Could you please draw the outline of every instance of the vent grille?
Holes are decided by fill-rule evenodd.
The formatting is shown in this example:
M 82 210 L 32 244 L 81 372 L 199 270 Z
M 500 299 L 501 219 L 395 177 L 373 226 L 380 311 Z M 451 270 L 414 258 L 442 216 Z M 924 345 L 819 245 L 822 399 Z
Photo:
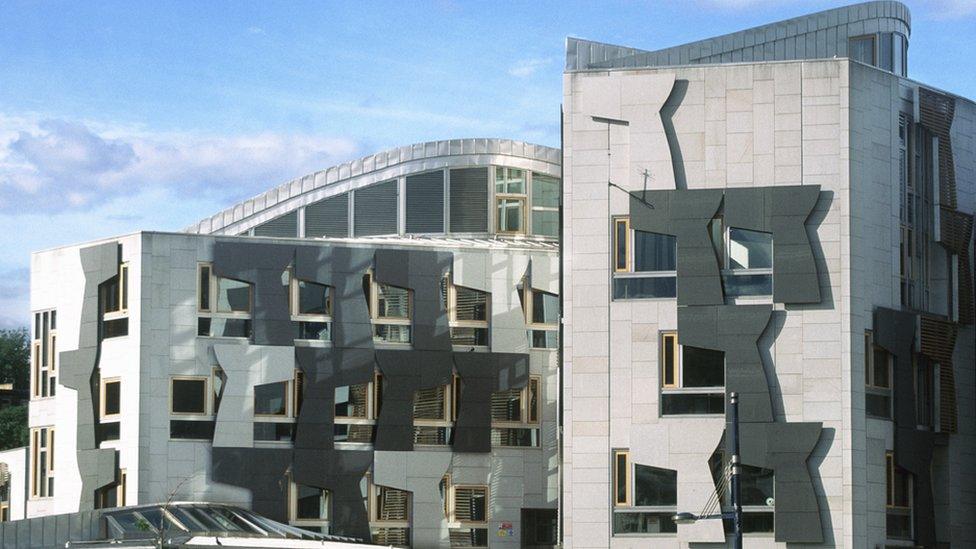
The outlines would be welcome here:
M 348 237 L 348 203 L 349 197 L 348 192 L 308 205 L 305 210 L 305 236 L 310 238 L 321 237 Z
M 488 200 L 488 168 L 467 168 L 450 170 L 450 232 L 457 233 L 478 233 L 487 232 L 488 216 L 487 212 Z
M 397 234 L 397 182 L 394 180 L 361 189 L 355 190 L 354 203 L 354 230 L 355 236 L 364 236 Z
M 444 171 L 436 171 L 406 177 L 406 233 L 444 233 Z
M 294 211 L 254 227 L 254 235 L 268 237 L 289 237 L 293 238 L 298 236 L 298 216 L 297 211 Z

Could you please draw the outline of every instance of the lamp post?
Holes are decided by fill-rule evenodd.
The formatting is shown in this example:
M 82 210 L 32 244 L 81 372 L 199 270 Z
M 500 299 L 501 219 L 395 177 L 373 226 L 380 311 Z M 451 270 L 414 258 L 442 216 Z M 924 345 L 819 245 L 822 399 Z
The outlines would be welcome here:
M 732 540 L 732 549 L 742 549 L 742 512 L 740 492 L 740 482 L 741 462 L 739 452 L 738 399 L 738 395 L 735 391 L 729 394 L 728 424 L 727 429 L 727 443 L 730 453 L 731 474 L 730 483 L 730 501 L 733 511 L 725 513 L 696 515 L 688 512 L 678 512 L 671 519 L 677 524 L 692 524 L 699 520 L 720 519 L 730 519 L 733 525 Z

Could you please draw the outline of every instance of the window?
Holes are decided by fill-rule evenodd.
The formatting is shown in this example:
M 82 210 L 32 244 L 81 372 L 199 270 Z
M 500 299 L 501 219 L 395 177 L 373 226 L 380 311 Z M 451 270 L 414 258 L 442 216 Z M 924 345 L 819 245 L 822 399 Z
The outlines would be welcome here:
M 872 332 L 868 330 L 865 334 L 864 350 L 865 356 L 865 406 L 867 415 L 885 419 L 891 419 L 892 392 L 891 379 L 893 368 L 893 357 L 882 348 L 874 345 Z
M 170 378 L 170 416 L 170 438 L 175 439 L 202 440 L 212 440 L 214 427 L 213 410 L 211 401 L 212 395 L 207 388 L 211 378 L 204 376 L 179 376 Z
M 0 523 L 10 521 L 10 482 L 9 478 L 5 481 L 0 481 Z
M 366 383 L 334 388 L 334 443 L 372 443 L 374 439 L 376 421 L 378 417 L 381 403 L 382 385 L 382 375 L 374 373 L 373 381 Z
M 442 280 L 441 293 L 442 302 L 448 314 L 452 344 L 458 346 L 485 347 L 489 346 L 489 293 L 466 287 L 454 285 L 450 274 Z
M 712 414 L 724 414 L 724 397 L 725 365 L 723 352 L 678 344 L 678 336 L 676 332 L 662 332 L 660 336 L 661 389 L 661 415 Z
M 670 235 L 632 230 L 629 217 L 622 217 L 613 219 L 614 257 L 613 290 L 613 299 L 676 298 L 676 238 Z
M 291 320 L 298 324 L 298 340 L 331 341 L 332 325 L 332 287 L 295 278 L 289 269 L 290 303 Z
M 321 533 L 328 533 L 330 513 L 330 494 L 328 490 L 300 484 L 290 481 L 289 486 L 289 524 L 311 531 Z
M 121 382 L 119 378 L 100 379 L 99 404 L 99 423 L 97 427 L 97 439 L 99 443 L 111 440 L 118 440 L 120 436 L 121 402 Z
M 673 534 L 678 531 L 672 518 L 676 511 L 677 475 L 676 471 L 631 463 L 629 451 L 616 449 L 613 453 L 613 479 L 614 487 L 613 534 L 619 535 Z
M 870 65 L 876 66 L 875 53 L 875 35 L 864 36 L 854 37 L 849 40 L 849 53 L 848 57 L 853 60 Z
M 914 539 L 913 526 L 913 480 L 911 474 L 897 465 L 892 452 L 887 452 L 885 456 L 886 466 L 886 523 L 887 537 L 891 539 L 910 540 Z
M 32 345 L 32 398 L 43 398 L 56 396 L 57 372 L 58 355 L 56 349 L 57 332 L 56 327 L 56 310 L 34 312 L 34 331 Z
M 938 140 L 921 125 L 910 122 L 908 115 L 901 113 L 899 128 L 900 228 L 900 258 L 899 267 L 901 283 L 901 304 L 906 308 L 914 310 L 924 310 L 928 307 L 930 294 L 929 244 L 932 240 L 932 221 L 934 178 L 937 168 L 933 165 L 938 148 Z
M 300 413 L 301 399 L 301 393 L 304 383 L 304 375 L 302 371 L 295 369 L 292 380 L 258 385 L 254 386 L 253 399 L 254 418 L 253 437 L 256 442 L 293 442 L 295 433 L 295 422 Z
M 525 214 L 527 197 L 526 192 L 526 170 L 513 168 L 495 167 L 496 232 L 503 234 L 522 234 L 526 233 L 525 220 Z
M 453 376 L 451 384 L 421 389 L 414 393 L 413 415 L 414 433 L 414 443 L 418 445 L 446 445 L 450 444 L 457 413 L 455 400 L 460 391 L 460 378 Z
M 919 429 L 928 430 L 934 430 L 935 409 L 934 405 L 935 385 L 934 365 L 924 358 L 920 359 L 920 355 L 914 355 L 912 364 L 915 382 L 916 425 Z
M 54 438 L 55 431 L 53 427 L 31 428 L 30 444 L 31 474 L 31 498 L 46 498 L 54 496 Z
M 408 289 L 376 282 L 372 272 L 365 274 L 363 284 L 374 332 L 374 341 L 378 343 L 390 343 L 409 344 L 411 340 L 411 327 L 413 292 Z
M 445 486 L 449 496 L 446 500 L 450 542 L 451 547 L 488 547 L 489 490 L 487 486 L 453 485 L 446 479 Z
M 774 533 L 774 474 L 773 470 L 742 464 L 740 470 L 739 481 L 743 520 L 742 524 L 744 533 Z M 722 512 L 732 511 L 729 491 L 729 483 L 731 466 L 729 458 L 721 446 L 710 458 L 709 463 L 714 483 L 719 494 Z M 731 532 L 732 526 L 731 520 L 724 520 L 726 532 Z
M 559 231 L 560 179 L 534 172 L 531 175 L 532 198 L 531 205 L 532 215 L 532 233 L 539 236 L 558 237 Z
M 491 435 L 493 447 L 540 447 L 540 431 L 539 426 L 541 414 L 541 381 L 539 377 L 531 376 L 525 388 L 517 389 L 510 389 L 492 393 L 491 400 L 492 428 Z
M 373 484 L 368 475 L 366 480 L 368 504 L 370 523 L 374 544 L 402 546 L 410 546 L 410 520 L 411 494 L 403 490 Z
M 101 337 L 106 338 L 124 336 L 128 334 L 128 263 L 122 263 L 119 267 L 119 273 L 101 285 L 99 289 L 99 300 L 102 323 L 101 328 Z
M 208 263 L 201 263 L 198 267 L 198 335 L 208 337 L 227 337 L 248 338 L 251 334 L 252 289 L 250 283 L 217 276 L 213 273 L 213 266 Z
M 559 297 L 555 294 L 545 292 L 531 288 L 527 280 L 521 283 L 520 294 L 528 328 L 528 336 L 530 347 L 536 349 L 554 349 L 558 347 L 558 333 L 560 317 L 560 308 Z
M 879 34 L 878 63 L 878 67 L 884 70 L 903 76 L 907 75 L 907 40 L 904 35 L 894 32 L 884 32 Z
M 724 259 L 722 276 L 725 296 L 731 298 L 755 296 L 770 296 L 773 292 L 773 245 L 771 233 L 762 232 L 730 227 L 725 232 Z M 713 231 L 717 230 L 721 224 L 721 217 L 713 220 Z
M 558 542 L 559 531 L 558 510 L 554 508 L 522 508 L 521 513 L 522 530 L 521 535 L 521 547 L 529 549 L 555 548 Z
M 114 482 L 96 490 L 94 505 L 95 509 L 103 509 L 119 507 L 124 507 L 126 504 L 126 470 L 116 470 L 116 478 Z

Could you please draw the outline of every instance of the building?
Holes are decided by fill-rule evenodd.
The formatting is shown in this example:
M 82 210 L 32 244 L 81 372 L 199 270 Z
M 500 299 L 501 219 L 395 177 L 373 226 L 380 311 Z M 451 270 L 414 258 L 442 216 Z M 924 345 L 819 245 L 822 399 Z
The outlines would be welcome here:
M 555 542 L 558 495 L 557 406 L 559 150 L 506 140 L 476 139 L 425 143 L 383 152 L 303 177 L 233 207 L 181 233 L 142 232 L 32 255 L 34 371 L 30 412 L 30 482 L 26 518 L 177 500 L 237 504 L 276 520 L 309 529 L 395 545 L 432 546 L 550 546 Z
M 976 544 L 974 454 L 973 212 L 976 207 L 976 104 L 906 77 L 911 22 L 907 8 L 898 2 L 867 2 L 658 51 L 650 51 L 569 39 L 564 79 L 563 344 L 564 438 L 562 524 L 565 547 L 688 547 L 727 539 L 720 520 L 674 525 L 673 513 L 718 510 L 729 503 L 709 501 L 728 466 L 723 448 L 724 402 L 731 391 L 740 395 L 746 546 L 872 547 L 968 547 Z

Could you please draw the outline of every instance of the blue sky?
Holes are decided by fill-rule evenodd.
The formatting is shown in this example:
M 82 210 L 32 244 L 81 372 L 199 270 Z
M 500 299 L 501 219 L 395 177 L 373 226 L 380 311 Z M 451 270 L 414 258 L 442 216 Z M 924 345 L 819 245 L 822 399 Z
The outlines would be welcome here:
M 849 3 L 836 1 L 718 0 L 599 2 L 227 2 L 47 2 L 0 0 L 0 250 L 0 328 L 27 324 L 29 252 L 142 229 L 176 230 L 282 181 L 384 148 L 427 140 L 466 137 L 505 137 L 558 146 L 564 39 L 568 35 L 648 49 L 656 49 Z M 907 1 L 914 14 L 908 76 L 968 97 L 976 97 L 972 37 L 976 35 L 976 0 Z

